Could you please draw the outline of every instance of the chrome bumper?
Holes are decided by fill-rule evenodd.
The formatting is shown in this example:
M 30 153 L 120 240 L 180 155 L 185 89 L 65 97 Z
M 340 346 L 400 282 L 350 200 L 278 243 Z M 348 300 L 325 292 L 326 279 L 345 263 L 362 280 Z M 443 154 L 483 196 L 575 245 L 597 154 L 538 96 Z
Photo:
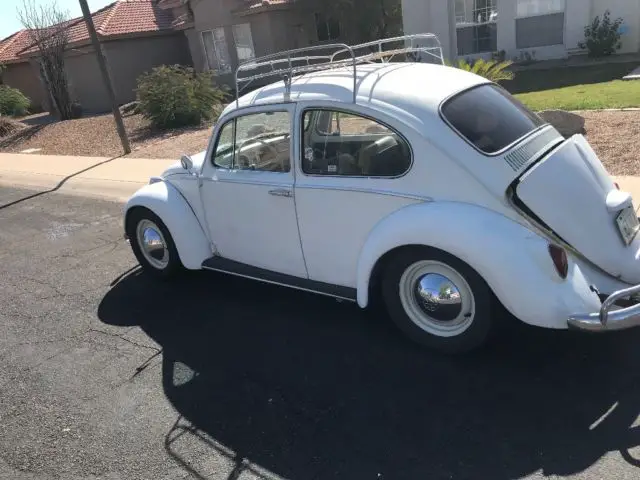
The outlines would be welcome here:
M 614 305 L 617 301 L 631 296 L 640 292 L 640 284 L 636 286 L 617 291 L 612 294 L 603 301 L 600 311 L 595 313 L 583 314 L 576 314 L 569 317 L 568 322 L 569 327 L 585 331 L 598 332 L 620 330 L 640 326 L 640 303 L 624 308 Z

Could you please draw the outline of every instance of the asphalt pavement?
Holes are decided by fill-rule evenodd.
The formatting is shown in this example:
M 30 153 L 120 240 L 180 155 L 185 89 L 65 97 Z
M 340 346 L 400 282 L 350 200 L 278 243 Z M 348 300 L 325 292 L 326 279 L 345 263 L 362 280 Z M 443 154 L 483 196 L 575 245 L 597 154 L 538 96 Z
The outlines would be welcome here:
M 360 311 L 355 305 L 233 277 L 201 272 L 186 275 L 174 284 L 153 280 L 140 273 L 121 231 L 121 204 L 101 200 L 0 187 L 0 480 L 65 479 L 134 480 L 290 478 L 295 479 L 506 479 L 521 478 L 636 479 L 640 477 L 640 431 L 637 426 L 640 409 L 640 331 L 630 331 L 602 336 L 550 331 L 510 323 L 484 351 L 462 358 L 443 357 L 414 346 L 391 325 L 382 311 Z

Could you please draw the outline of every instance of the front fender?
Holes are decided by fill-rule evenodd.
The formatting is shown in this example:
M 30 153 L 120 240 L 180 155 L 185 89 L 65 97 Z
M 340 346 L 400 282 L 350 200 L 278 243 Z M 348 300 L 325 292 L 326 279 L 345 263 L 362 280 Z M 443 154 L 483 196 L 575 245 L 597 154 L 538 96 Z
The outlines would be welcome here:
M 459 258 L 477 271 L 509 312 L 526 323 L 552 328 L 567 328 L 567 317 L 576 312 L 599 311 L 600 301 L 596 294 L 590 290 L 589 285 L 578 264 L 570 259 L 568 278 L 562 280 L 557 273 L 548 252 L 548 241 L 520 224 L 496 212 L 471 204 L 451 202 L 431 202 L 407 206 L 385 218 L 374 227 L 361 251 L 358 263 L 357 282 L 358 304 L 364 308 L 368 303 L 369 283 L 374 266 L 383 255 L 399 247 L 411 245 L 425 245 L 445 251 Z
M 128 213 L 133 207 L 145 207 L 160 217 L 168 229 L 176 246 L 180 259 L 186 269 L 200 269 L 203 261 L 212 256 L 212 250 L 207 236 L 196 216 L 186 200 L 175 187 L 164 181 L 160 181 L 155 183 L 144 186 L 131 196 L 125 206 L 125 226 Z

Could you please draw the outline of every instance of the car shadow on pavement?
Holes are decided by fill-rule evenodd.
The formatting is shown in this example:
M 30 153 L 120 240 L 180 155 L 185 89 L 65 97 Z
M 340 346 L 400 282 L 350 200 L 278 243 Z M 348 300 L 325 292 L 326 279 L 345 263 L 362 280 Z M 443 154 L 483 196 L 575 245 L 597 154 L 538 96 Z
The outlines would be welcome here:
M 172 427 L 164 443 L 170 455 L 179 457 L 170 447 L 177 430 L 192 431 L 215 446 L 230 451 L 237 464 L 248 462 L 288 478 L 456 478 L 510 479 L 541 471 L 545 475 L 571 475 L 589 468 L 608 452 L 618 452 L 631 465 L 638 466 L 640 431 L 634 425 L 640 409 L 638 332 L 631 331 L 599 336 L 541 329 L 515 324 L 505 329 L 484 350 L 464 357 L 443 357 L 413 345 L 394 328 L 382 312 L 362 311 L 352 304 L 219 274 L 201 272 L 189 274 L 176 283 L 159 282 L 136 270 L 120 279 L 104 297 L 97 312 L 100 320 L 110 325 L 137 326 L 162 347 L 163 392 L 189 426 Z M 180 463 L 197 478 L 206 478 L 185 461 Z

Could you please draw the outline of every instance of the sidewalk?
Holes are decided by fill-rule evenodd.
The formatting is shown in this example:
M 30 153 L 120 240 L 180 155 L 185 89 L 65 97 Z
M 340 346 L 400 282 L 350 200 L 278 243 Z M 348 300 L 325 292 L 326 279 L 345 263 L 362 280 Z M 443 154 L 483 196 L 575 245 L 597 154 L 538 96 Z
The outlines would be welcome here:
M 150 177 L 158 175 L 178 159 L 160 159 L 85 157 L 0 153 L 0 185 L 24 187 L 40 190 L 55 189 L 60 192 L 115 200 L 124 202 L 139 188 L 148 183 Z M 632 194 L 636 206 L 640 211 L 640 177 L 626 176 L 613 176 L 614 181 L 618 183 L 621 189 Z
M 139 188 L 147 183 L 150 177 L 158 175 L 178 159 L 153 159 L 62 156 L 0 153 L 0 185 L 24 187 L 41 191 L 55 189 L 60 192 L 120 201 L 124 201 Z

